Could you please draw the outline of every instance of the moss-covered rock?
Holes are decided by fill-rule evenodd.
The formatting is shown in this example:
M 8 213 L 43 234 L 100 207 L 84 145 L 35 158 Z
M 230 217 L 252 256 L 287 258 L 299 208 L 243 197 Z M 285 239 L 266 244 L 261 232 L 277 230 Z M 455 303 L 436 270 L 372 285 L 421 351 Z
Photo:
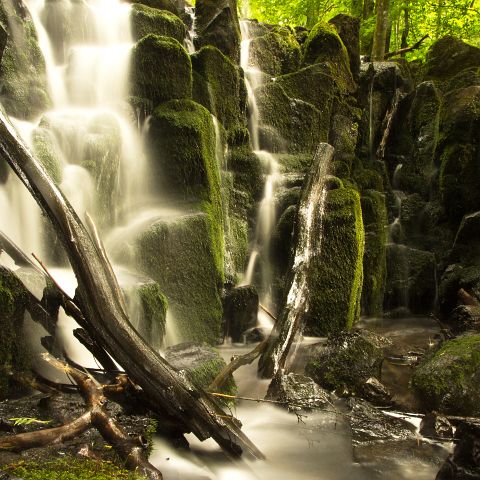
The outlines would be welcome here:
M 385 197 L 382 193 L 372 190 L 368 190 L 362 193 L 361 201 L 363 221 L 365 228 L 365 250 L 363 260 L 363 284 L 361 300 L 362 310 L 364 314 L 369 316 L 380 315 L 383 311 L 383 300 L 385 287 L 386 267 L 386 248 L 385 248 L 387 237 L 387 212 L 385 202 Z
M 3 466 L 2 469 L 9 474 L 25 480 L 43 480 L 48 478 L 50 480 L 108 480 L 112 479 L 135 480 L 143 480 L 144 477 L 136 473 L 121 468 L 110 462 L 95 460 L 69 457 L 65 458 L 54 459 L 47 461 L 22 461 L 11 465 Z
M 382 350 L 390 344 L 388 340 L 372 332 L 365 330 L 356 330 L 352 332 L 343 332 L 329 337 L 326 347 L 321 351 L 307 364 L 306 373 L 321 386 L 328 389 L 344 389 L 353 394 L 362 394 L 365 382 L 371 377 L 379 377 L 384 354 Z
M 433 307 L 436 293 L 436 265 L 434 253 L 415 249 L 402 245 L 390 244 L 386 246 L 387 264 L 387 273 L 384 304 L 385 309 L 389 311 L 399 308 L 408 308 L 413 313 L 430 313 Z
M 328 192 L 322 224 L 321 240 L 321 248 L 318 253 L 313 256 L 308 274 L 309 308 L 305 315 L 306 333 L 314 335 L 321 335 L 346 329 L 350 329 L 360 316 L 360 301 L 362 286 L 364 243 L 365 239 L 359 193 L 349 188 L 340 188 Z
M 355 81 L 358 81 L 360 70 L 360 41 L 359 37 L 360 31 L 360 19 L 357 17 L 344 14 L 338 14 L 328 22 L 333 25 L 334 25 L 339 35 L 347 50 L 349 58 L 351 72 Z
M 181 2 L 176 0 L 137 0 L 135 3 L 143 5 L 152 8 L 160 10 L 165 10 L 178 15 L 180 14 L 180 6 Z
M 480 67 L 480 49 L 464 42 L 460 39 L 452 36 L 445 36 L 434 43 L 427 52 L 424 70 L 424 74 L 426 78 L 446 79 L 459 73 L 460 71 L 470 67 Z
M 480 257 L 480 246 L 478 240 L 480 237 L 480 213 L 478 211 L 464 216 L 456 235 L 452 251 L 451 258 L 455 261 L 460 261 L 463 265 L 475 264 Z
M 133 4 L 131 12 L 131 27 L 133 39 L 137 41 L 146 36 L 152 34 L 173 38 L 182 44 L 187 32 L 186 26 L 180 18 L 174 14 L 166 10 L 160 10 L 140 4 Z
M 43 57 L 39 47 L 33 23 L 23 4 L 19 2 L 3 2 L 0 6 L 0 20 L 8 33 L 8 37 L 0 64 L 0 100 L 7 113 L 15 117 L 25 119 L 33 119 L 50 106 L 50 100 L 47 88 L 45 65 Z
M 426 409 L 455 415 L 478 416 L 480 412 L 480 407 L 478 400 L 480 393 L 480 335 L 461 337 L 445 342 L 435 351 L 431 354 L 427 355 L 415 371 L 412 378 L 412 386 Z
M 17 278 L 8 270 L 0 265 L 0 329 L 2 333 L 0 337 L 0 398 L 5 398 L 12 388 L 10 372 L 22 372 L 29 369 L 30 361 L 28 350 L 24 342 L 23 327 L 23 317 L 27 300 L 24 289 Z
M 263 126 L 269 127 L 260 131 L 260 146 L 270 151 L 288 153 L 313 152 L 320 141 L 327 140 L 323 126 L 322 113 L 311 104 L 299 99 L 290 98 L 282 86 L 275 81 L 256 89 L 255 93 L 260 116 Z
M 226 366 L 225 362 L 216 350 L 205 344 L 201 344 L 196 342 L 183 343 L 167 348 L 165 352 L 165 358 L 176 370 L 185 372 L 189 380 L 203 389 L 207 390 L 209 386 L 221 370 Z M 236 384 L 231 374 L 228 379 L 220 389 L 221 393 L 233 395 L 236 393 Z
M 53 133 L 49 129 L 39 126 L 33 131 L 31 140 L 33 153 L 36 159 L 40 161 L 45 170 L 53 181 L 58 185 L 61 183 L 63 171 L 62 155 L 56 139 Z
M 187 340 L 200 340 L 212 344 L 216 343 L 220 336 L 222 309 L 219 291 L 223 283 L 223 251 L 212 233 L 214 229 L 212 217 L 205 213 L 193 213 L 177 217 L 167 218 L 156 222 L 138 236 L 134 244 L 134 262 L 144 273 L 157 282 L 168 300 L 169 311 L 172 315 L 172 329 L 177 332 L 180 338 Z
M 347 50 L 336 30 L 334 26 L 319 21 L 312 29 L 304 45 L 302 63 L 305 66 L 317 63 L 327 62 L 331 64 L 337 78 L 341 79 L 352 91 L 356 89 L 350 69 L 350 63 Z
M 167 307 L 168 309 L 168 301 L 156 282 L 151 281 L 124 288 L 126 294 L 127 306 L 130 320 L 134 326 L 147 343 L 157 349 L 161 348 L 165 334 Z
M 240 54 L 241 34 L 237 11 L 237 4 L 236 0 L 197 0 L 195 5 L 196 23 L 196 31 L 195 44 L 197 48 L 209 45 L 215 46 L 223 53 L 236 63 L 240 63 Z
M 133 96 L 147 99 L 155 106 L 169 100 L 191 98 L 192 94 L 192 69 L 189 55 L 180 43 L 173 38 L 150 34 L 140 40 L 133 49 L 130 69 L 131 91 Z
M 276 31 L 270 31 L 264 35 L 253 38 L 250 44 L 250 50 L 249 61 L 251 65 L 274 77 L 281 75 L 290 73 L 298 69 L 300 63 L 301 53 L 299 44 L 293 34 L 287 29 L 280 33 Z
M 193 78 L 193 98 L 215 115 L 220 122 L 227 131 L 237 131 L 245 127 L 246 109 L 246 93 L 243 76 L 240 68 L 219 50 L 211 45 L 202 48 L 192 56 Z

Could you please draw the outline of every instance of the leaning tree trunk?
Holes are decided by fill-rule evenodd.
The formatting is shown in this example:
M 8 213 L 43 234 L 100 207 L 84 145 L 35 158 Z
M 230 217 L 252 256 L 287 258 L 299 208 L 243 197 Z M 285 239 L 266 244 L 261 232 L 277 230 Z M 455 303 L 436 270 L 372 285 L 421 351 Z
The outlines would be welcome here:
M 203 391 L 192 386 L 185 380 L 140 337 L 129 321 L 118 295 L 118 285 L 103 256 L 68 201 L 27 149 L 2 110 L 0 114 L 0 155 L 11 167 L 35 198 L 49 218 L 63 243 L 78 282 L 77 296 L 88 326 L 88 333 L 123 367 L 130 378 L 142 388 L 151 405 L 156 405 L 156 413 L 161 416 L 168 415 L 174 417 L 185 431 L 191 431 L 201 440 L 211 437 L 224 449 L 234 455 L 240 455 L 244 449 L 262 459 L 262 454 L 242 432 L 232 419 L 228 418 L 216 402 Z
M 386 44 L 387 34 L 389 22 L 388 23 L 389 15 L 389 8 L 390 0 L 378 0 L 377 3 L 376 25 L 373 42 L 372 55 L 372 61 L 383 61 L 386 51 Z

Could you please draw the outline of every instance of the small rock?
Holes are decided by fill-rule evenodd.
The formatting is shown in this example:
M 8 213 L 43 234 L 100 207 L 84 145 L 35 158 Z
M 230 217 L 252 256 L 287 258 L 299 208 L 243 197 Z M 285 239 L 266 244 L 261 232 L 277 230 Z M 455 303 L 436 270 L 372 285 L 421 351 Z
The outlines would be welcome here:
M 306 409 L 308 410 L 325 407 L 331 403 L 330 394 L 321 388 L 309 377 L 302 375 L 291 373 L 287 375 L 281 374 L 274 377 L 268 388 L 266 399 L 279 401 L 288 404 L 289 410 Z
M 242 334 L 247 330 L 256 326 L 259 303 L 259 298 L 255 287 L 250 284 L 245 286 L 237 287 L 230 290 L 226 293 L 223 302 L 224 317 L 227 327 L 227 336 L 231 337 L 233 342 L 238 342 L 242 340 Z
M 375 377 L 369 377 L 363 386 L 362 397 L 376 405 L 385 406 L 392 404 L 392 396 L 388 389 Z
M 426 414 L 422 420 L 420 427 L 420 432 L 422 436 L 432 438 L 453 438 L 453 428 L 452 426 L 446 417 L 434 413 L 430 413 Z

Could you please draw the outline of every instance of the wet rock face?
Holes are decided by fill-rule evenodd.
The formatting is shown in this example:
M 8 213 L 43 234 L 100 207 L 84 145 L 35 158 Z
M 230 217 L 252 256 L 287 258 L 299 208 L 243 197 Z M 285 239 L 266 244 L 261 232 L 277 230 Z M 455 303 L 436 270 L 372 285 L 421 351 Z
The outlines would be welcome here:
M 211 45 L 216 47 L 225 55 L 238 64 L 240 61 L 240 50 L 241 38 L 240 27 L 237 14 L 237 4 L 236 0 L 198 0 L 195 5 L 196 15 L 196 35 L 195 42 L 197 49 L 207 45 Z
M 247 330 L 256 326 L 259 303 L 259 299 L 257 291 L 254 286 L 248 285 L 231 289 L 226 293 L 222 303 L 223 303 L 224 320 L 226 324 L 226 335 L 232 338 L 232 342 L 238 342 L 242 340 L 242 334 Z
M 203 389 L 207 389 L 211 383 L 226 364 L 217 351 L 207 345 L 194 342 L 187 342 L 172 346 L 167 348 L 165 352 L 165 360 L 171 364 L 177 371 L 184 372 L 188 379 Z M 236 390 L 235 382 L 232 375 L 221 389 L 221 393 L 234 394 Z
M 414 249 L 401 245 L 391 244 L 387 246 L 387 273 L 384 304 L 385 310 L 391 311 L 401 307 L 406 308 L 415 313 L 429 313 L 433 307 L 436 292 L 435 279 L 435 271 L 436 267 L 434 254 L 429 252 Z
M 310 378 L 306 376 L 293 373 L 287 375 L 281 374 L 276 375 L 270 384 L 267 392 L 266 399 L 274 400 L 284 402 L 290 410 L 304 409 L 309 410 L 325 407 L 331 403 L 331 398 L 330 394 L 321 388 Z
M 455 436 L 458 440 L 453 453 L 444 463 L 437 475 L 436 480 L 476 480 L 480 479 L 480 425 L 477 423 L 471 423 L 463 422 L 456 428 Z
M 342 390 L 351 393 L 362 395 L 365 390 L 365 384 L 372 377 L 379 377 L 384 348 L 390 344 L 389 340 L 366 330 L 358 330 L 351 332 L 343 332 L 329 338 L 325 348 L 318 353 L 306 366 L 305 372 L 320 385 L 326 388 Z M 375 385 L 371 385 L 372 389 L 372 398 L 375 390 Z
M 420 427 L 420 432 L 423 436 L 433 438 L 446 438 L 450 439 L 453 438 L 453 430 L 452 426 L 447 418 L 443 416 L 433 413 L 429 413 L 431 414 L 426 414 L 422 420 Z
M 436 351 L 426 357 L 415 370 L 412 379 L 412 385 L 415 392 L 426 409 L 456 415 L 477 416 L 480 412 L 480 407 L 478 400 L 480 393 L 479 383 L 480 379 L 480 335 L 468 335 L 444 342 Z

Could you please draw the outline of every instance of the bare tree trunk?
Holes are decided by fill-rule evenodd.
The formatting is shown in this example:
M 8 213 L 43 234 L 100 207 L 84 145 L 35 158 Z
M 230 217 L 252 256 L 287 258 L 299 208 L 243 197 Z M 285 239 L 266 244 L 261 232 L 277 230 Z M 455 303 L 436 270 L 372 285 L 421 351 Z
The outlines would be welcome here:
M 408 47 L 408 37 L 410 29 L 410 17 L 408 8 L 404 8 L 403 10 L 404 18 L 404 27 L 402 32 L 400 49 L 403 49 Z
M 0 111 L 0 156 L 6 161 L 29 190 L 51 221 L 58 236 L 62 241 L 78 281 L 77 302 L 83 313 L 88 326 L 88 332 L 92 339 L 108 352 L 125 370 L 131 379 L 140 386 L 158 415 L 169 415 L 176 419 L 183 431 L 191 431 L 201 440 L 211 437 L 225 450 L 234 455 L 240 455 L 245 448 L 257 457 L 263 458 L 262 454 L 233 421 L 227 418 L 217 402 L 213 401 L 206 393 L 190 384 L 184 379 L 144 341 L 132 326 L 117 295 L 117 287 L 101 253 L 75 212 L 61 192 L 26 148 L 4 113 Z
M 372 55 L 372 61 L 383 61 L 385 54 L 385 48 L 387 36 L 389 13 L 389 6 L 390 0 L 378 0 L 377 4 L 376 25 L 373 42 Z

